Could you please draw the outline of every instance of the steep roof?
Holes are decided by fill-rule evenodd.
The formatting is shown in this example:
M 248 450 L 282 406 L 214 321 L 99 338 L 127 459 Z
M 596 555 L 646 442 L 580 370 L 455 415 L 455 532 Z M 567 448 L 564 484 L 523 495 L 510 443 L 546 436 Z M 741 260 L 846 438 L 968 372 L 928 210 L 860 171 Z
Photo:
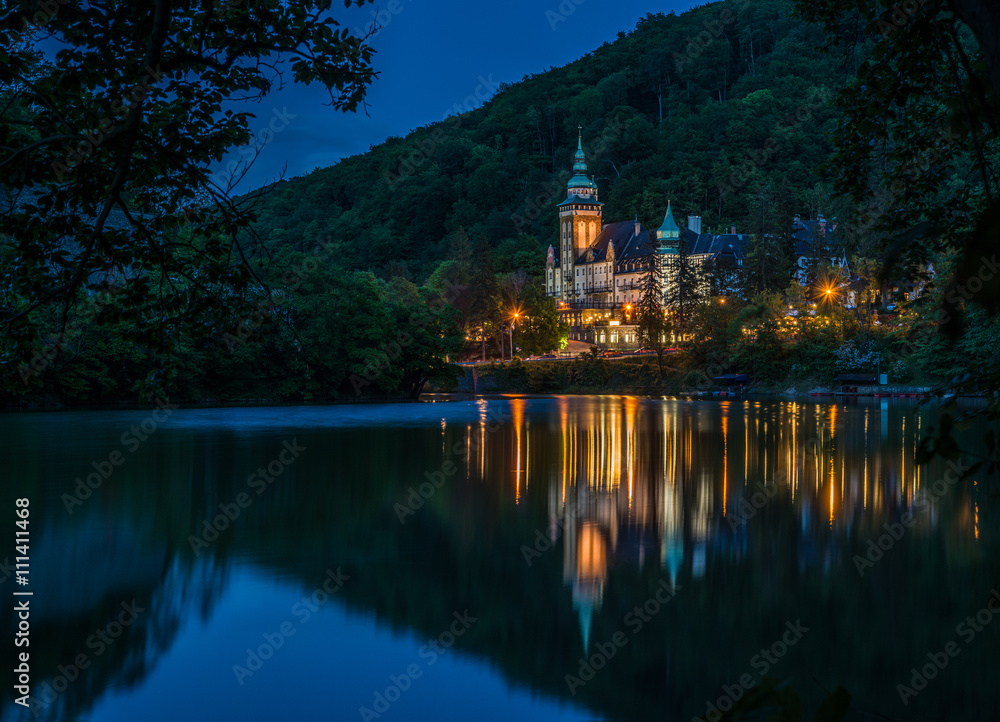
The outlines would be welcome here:
M 577 188 L 584 188 L 591 189 L 596 191 L 597 185 L 586 175 L 588 170 L 586 162 L 585 154 L 582 147 L 582 128 L 578 137 L 578 147 L 574 157 L 574 164 L 573 168 L 574 174 L 567 184 L 568 189 Z
M 668 205 L 663 222 L 656 233 L 657 239 L 663 241 L 675 240 L 679 238 L 680 228 L 676 223 L 673 216 L 670 202 L 668 199 Z
M 794 222 L 792 235 L 795 240 L 795 257 L 809 257 L 813 254 L 817 239 L 824 239 L 822 245 L 829 257 L 839 257 L 845 252 L 843 234 L 837 234 L 834 228 L 834 223 L 817 220 L 799 220 Z
M 597 201 L 591 196 L 586 196 L 575 194 L 569 194 L 566 199 L 559 203 L 556 207 L 572 204 L 580 204 L 580 203 L 598 206 L 605 205 L 601 202 Z
M 639 234 L 635 234 L 635 221 L 624 221 L 605 225 L 593 244 L 594 262 L 602 262 L 607 260 L 607 251 L 609 243 L 614 243 L 616 272 L 640 269 L 645 265 L 651 247 L 657 243 L 656 234 L 640 224 Z M 730 255 L 737 257 L 744 255 L 749 241 L 749 236 L 745 234 L 731 234 L 715 235 L 707 233 L 698 234 L 686 228 L 679 229 L 680 240 L 686 252 L 693 255 Z M 576 264 L 586 263 L 586 250 L 575 259 Z M 558 249 L 554 249 L 556 266 L 560 263 Z

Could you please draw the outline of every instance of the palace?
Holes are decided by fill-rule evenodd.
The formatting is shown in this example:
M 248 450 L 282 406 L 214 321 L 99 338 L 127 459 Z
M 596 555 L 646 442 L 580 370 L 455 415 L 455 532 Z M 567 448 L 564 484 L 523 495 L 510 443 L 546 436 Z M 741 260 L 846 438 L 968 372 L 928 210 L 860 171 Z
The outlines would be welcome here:
M 640 297 L 642 279 L 656 253 L 666 260 L 684 250 L 695 269 L 705 269 L 709 263 L 729 265 L 734 268 L 742 266 L 749 237 L 731 230 L 730 234 L 716 235 L 701 232 L 701 217 L 689 216 L 687 229 L 682 229 L 676 224 L 669 201 L 663 222 L 655 232 L 650 232 L 637 220 L 604 224 L 597 186 L 589 176 L 580 135 L 572 175 L 567 185 L 567 197 L 559 205 L 559 248 L 548 247 L 545 276 L 547 295 L 556 299 L 562 320 L 570 326 L 570 338 L 609 347 L 634 348 L 638 345 L 635 307 Z M 667 298 L 676 280 L 669 271 L 670 264 L 665 262 L 661 282 L 661 298 Z M 708 274 L 700 273 L 699 280 L 708 292 Z

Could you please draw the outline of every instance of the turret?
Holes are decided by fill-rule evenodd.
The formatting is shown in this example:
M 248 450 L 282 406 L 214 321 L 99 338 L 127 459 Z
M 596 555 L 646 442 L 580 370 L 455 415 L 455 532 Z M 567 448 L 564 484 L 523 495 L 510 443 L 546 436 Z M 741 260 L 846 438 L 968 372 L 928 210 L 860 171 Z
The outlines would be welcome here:
M 670 201 L 668 201 L 668 206 L 663 223 L 656 232 L 656 236 L 661 252 L 677 252 L 680 245 L 680 230 L 675 221 L 672 212 Z
M 567 185 L 567 198 L 558 205 L 560 218 L 559 235 L 561 287 L 561 298 L 566 301 L 577 300 L 583 291 L 582 283 L 575 271 L 576 262 L 594 243 L 602 228 L 602 205 L 598 200 L 597 186 L 587 175 L 586 157 L 582 145 L 582 126 L 578 131 L 578 146 L 574 157 L 573 174 Z

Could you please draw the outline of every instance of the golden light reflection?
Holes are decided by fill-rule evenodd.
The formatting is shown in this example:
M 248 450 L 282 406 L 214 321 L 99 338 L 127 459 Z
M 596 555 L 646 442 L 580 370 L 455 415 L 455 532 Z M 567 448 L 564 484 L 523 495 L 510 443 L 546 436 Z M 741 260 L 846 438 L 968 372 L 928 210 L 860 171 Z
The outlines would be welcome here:
M 635 426 L 639 400 L 631 396 L 624 399 L 625 411 L 626 439 L 626 464 L 628 484 L 628 500 L 629 506 L 631 509 L 633 499 L 635 467 Z
M 562 492 L 560 502 L 561 507 L 565 505 L 567 488 L 567 480 L 569 464 L 569 437 L 570 431 L 568 421 L 568 400 L 564 397 L 560 397 L 558 401 L 560 420 L 561 445 L 562 455 L 561 472 Z
M 605 541 L 597 525 L 590 522 L 584 522 L 580 528 L 577 546 L 577 561 L 576 576 L 578 580 L 585 581 L 603 580 L 606 571 L 607 561 L 607 551 Z
M 784 475 L 787 492 L 765 502 L 786 506 L 798 521 L 790 527 L 801 535 L 830 534 L 860 526 L 862 535 L 880 528 L 890 517 L 914 506 L 918 497 L 916 480 L 905 477 L 920 470 L 911 460 L 919 440 L 919 416 L 906 427 L 905 413 L 894 405 L 889 417 L 874 415 L 880 404 L 865 406 L 863 402 L 764 405 L 724 401 L 707 403 L 630 397 L 562 398 L 547 402 L 510 398 L 510 422 L 502 433 L 486 434 L 486 405 L 481 405 L 479 471 L 511 469 L 515 477 L 515 504 L 535 498 L 548 505 L 551 529 L 562 528 L 565 583 L 573 586 L 574 606 L 581 616 L 581 625 L 589 630 L 588 616 L 600 607 L 605 576 L 623 554 L 644 565 L 655 559 L 674 583 L 678 575 L 700 573 L 706 563 L 695 549 L 710 549 L 709 559 L 746 555 L 745 538 L 768 533 L 768 520 L 782 518 L 766 514 L 739 521 L 735 538 L 729 522 L 761 482 L 773 483 Z M 970 501 L 963 509 L 962 526 L 979 539 L 979 509 Z M 531 470 L 536 485 L 543 469 L 550 485 L 542 497 L 526 495 Z M 729 466 L 739 469 L 740 456 L 744 462 L 743 482 L 729 488 Z M 462 436 L 477 438 L 470 423 Z M 953 513 L 938 505 L 934 513 Z
M 519 503 L 521 494 L 522 454 L 522 434 L 524 422 L 524 413 L 526 402 L 524 399 L 512 399 L 510 404 L 515 437 L 515 503 Z
M 724 402 L 722 406 L 722 415 L 721 419 L 722 423 L 723 441 L 723 479 L 722 512 L 724 518 L 727 512 L 728 484 L 728 403 Z
M 483 398 L 476 402 L 479 409 L 479 448 L 480 452 L 479 467 L 479 475 L 480 479 L 485 479 L 486 430 L 486 426 L 488 405 L 488 401 Z
M 830 487 L 830 497 L 829 504 L 830 502 L 829 524 L 832 529 L 834 522 L 834 483 L 831 482 Z

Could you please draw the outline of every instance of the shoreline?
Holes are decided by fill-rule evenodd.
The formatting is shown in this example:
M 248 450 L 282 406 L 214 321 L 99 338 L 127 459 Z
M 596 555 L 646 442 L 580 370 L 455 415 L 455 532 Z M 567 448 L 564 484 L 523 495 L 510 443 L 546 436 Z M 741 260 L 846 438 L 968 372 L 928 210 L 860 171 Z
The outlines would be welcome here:
M 985 396 L 953 395 L 938 397 L 932 393 L 902 393 L 882 394 L 831 392 L 817 393 L 805 391 L 792 392 L 775 390 L 743 391 L 696 391 L 653 390 L 646 387 L 625 387 L 612 390 L 593 388 L 578 388 L 562 391 L 542 392 L 493 390 L 476 393 L 461 391 L 431 391 L 422 393 L 417 399 L 408 398 L 350 399 L 306 402 L 302 401 L 284 402 L 277 400 L 259 399 L 236 402 L 177 402 L 180 410 L 319 407 L 395 404 L 436 403 L 483 399 L 535 398 L 539 399 L 569 396 L 632 397 L 684 401 L 722 401 L 827 402 L 845 401 L 851 399 L 904 400 L 918 404 L 937 398 L 967 403 L 978 401 L 985 404 Z M 71 412 L 140 411 L 155 406 L 154 402 L 144 403 L 123 402 L 119 403 L 39 406 L 3 407 L 0 414 Z

